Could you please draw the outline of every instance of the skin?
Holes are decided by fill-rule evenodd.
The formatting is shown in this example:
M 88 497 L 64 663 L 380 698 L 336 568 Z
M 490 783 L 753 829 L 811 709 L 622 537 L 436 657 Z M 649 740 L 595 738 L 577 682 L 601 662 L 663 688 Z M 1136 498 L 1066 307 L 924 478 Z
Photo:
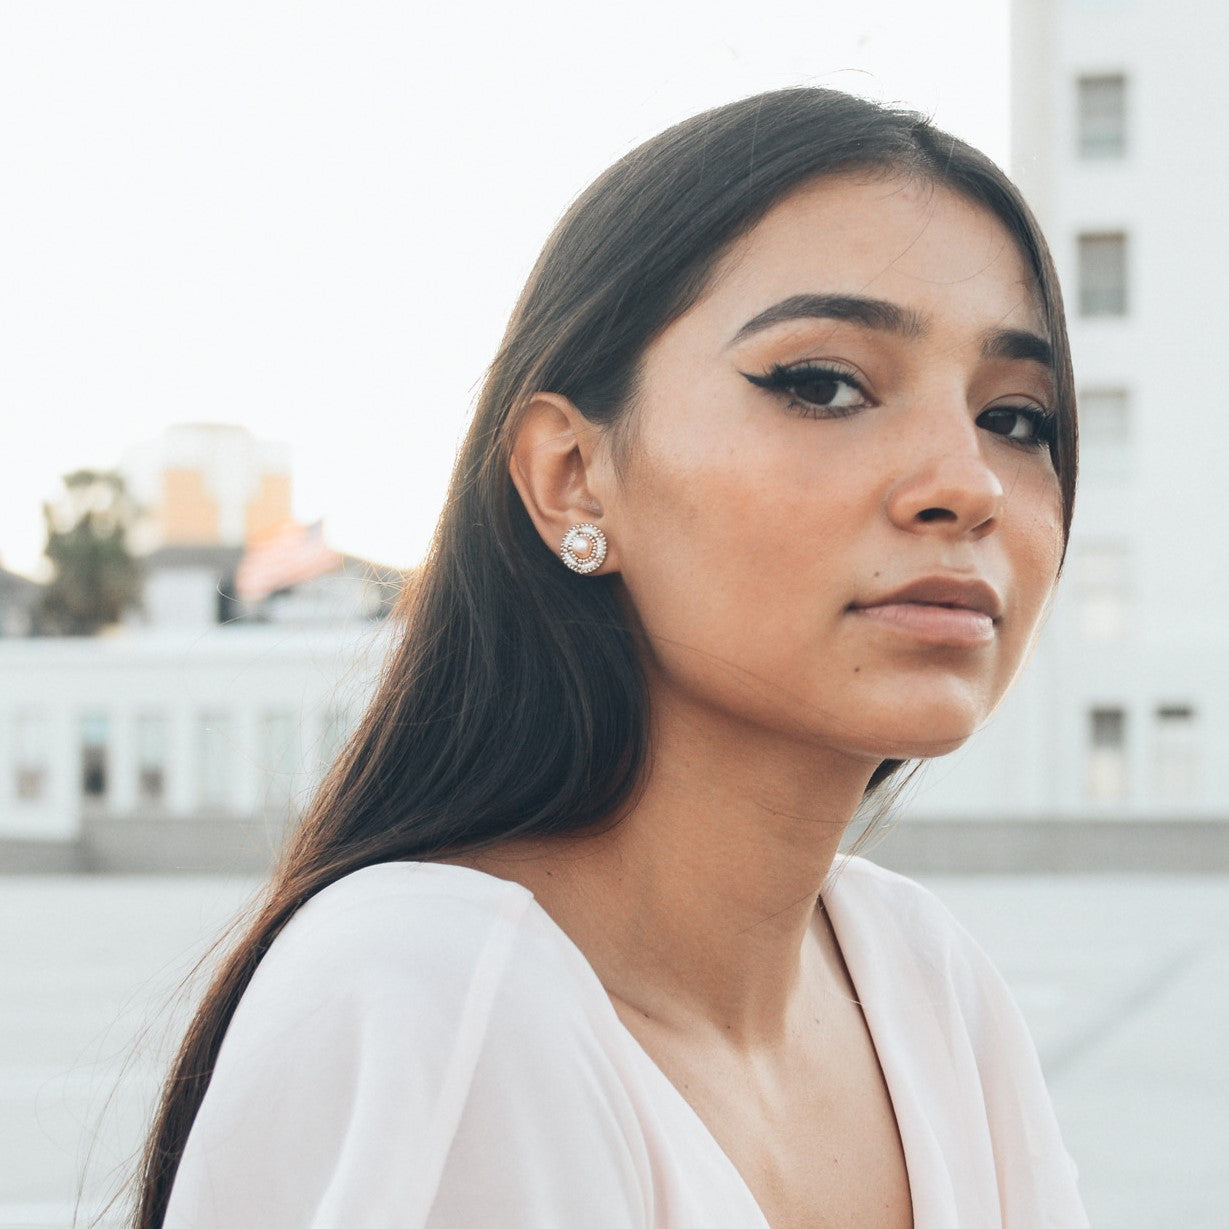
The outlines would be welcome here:
M 911 1225 L 905 1168 L 889 1097 L 841 953 L 817 903 L 841 838 L 881 760 L 940 754 L 961 745 L 995 709 L 1026 656 L 1056 578 L 1062 547 L 1060 488 L 1046 448 L 1026 447 L 1031 408 L 1052 405 L 1051 372 L 1034 357 L 986 356 L 991 334 L 1043 334 L 1032 278 L 1012 239 L 991 213 L 944 188 L 900 177 L 828 176 L 786 197 L 725 257 L 704 297 L 647 348 L 627 454 L 617 467 L 609 438 L 562 397 L 544 392 L 531 403 L 512 455 L 512 477 L 544 540 L 554 548 L 572 523 L 594 521 L 611 543 L 602 573 L 618 573 L 643 640 L 653 722 L 653 766 L 639 803 L 617 826 L 599 835 L 511 845 L 459 861 L 527 885 L 591 961 L 626 1025 L 684 1094 L 742 1173 L 772 1225 Z M 924 635 L 866 611 L 906 583 L 931 577 L 984 580 L 998 598 L 975 643 Z M 799 295 L 866 296 L 901 309 L 916 327 L 907 332 L 828 318 L 792 318 L 746 332 L 763 311 Z M 835 365 L 857 383 L 764 389 L 748 378 L 805 362 Z

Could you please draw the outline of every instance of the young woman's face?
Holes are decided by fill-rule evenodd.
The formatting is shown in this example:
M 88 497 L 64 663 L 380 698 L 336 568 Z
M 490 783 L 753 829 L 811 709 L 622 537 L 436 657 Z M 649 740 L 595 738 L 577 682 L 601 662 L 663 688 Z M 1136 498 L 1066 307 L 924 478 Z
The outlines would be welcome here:
M 603 508 L 627 590 L 649 639 L 649 678 L 656 693 L 874 761 L 942 753 L 960 744 L 992 711 L 1022 663 L 1054 582 L 1062 551 L 1061 491 L 1047 449 L 1055 394 L 1033 280 L 1013 239 L 994 215 L 946 189 L 906 179 L 845 175 L 823 179 L 783 201 L 728 255 L 705 297 L 647 349 L 624 476 Z

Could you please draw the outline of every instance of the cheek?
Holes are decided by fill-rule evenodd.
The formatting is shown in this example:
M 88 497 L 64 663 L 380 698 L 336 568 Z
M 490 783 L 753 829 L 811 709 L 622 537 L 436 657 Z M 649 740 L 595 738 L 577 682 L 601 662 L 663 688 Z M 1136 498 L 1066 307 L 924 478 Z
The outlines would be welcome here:
M 658 618 L 671 618 L 679 607 L 701 622 L 738 589 L 752 570 L 773 566 L 778 535 L 762 483 L 748 477 L 749 465 L 706 448 L 674 455 L 645 474 L 635 502 L 620 518 L 620 532 L 625 550 L 624 580 L 648 627 Z
M 1018 476 L 1014 486 L 1008 512 L 1014 523 L 1010 537 L 1010 552 L 1021 611 L 1033 624 L 1039 619 L 1054 588 L 1064 548 L 1062 496 L 1058 481 L 1051 472 L 1043 475 Z
M 843 485 L 845 474 L 817 472 L 822 467 L 793 441 L 784 446 L 768 432 L 712 431 L 662 449 L 659 439 L 643 440 L 634 472 L 627 474 L 627 498 L 619 513 L 623 576 L 629 596 L 660 657 L 690 671 L 702 661 L 731 663 L 746 673 L 793 676 L 816 650 L 816 640 L 849 597 L 839 580 L 850 573 L 849 542 L 864 531 L 868 513 Z
M 746 482 L 737 483 L 739 440 L 725 427 L 705 427 L 678 412 L 668 416 L 659 414 L 638 435 L 635 460 L 626 470 L 618 517 L 620 537 L 627 549 L 628 577 L 659 570 L 659 564 L 674 568 L 712 564 L 712 553 L 730 544 L 722 531 L 724 523 L 744 517 L 755 493 Z

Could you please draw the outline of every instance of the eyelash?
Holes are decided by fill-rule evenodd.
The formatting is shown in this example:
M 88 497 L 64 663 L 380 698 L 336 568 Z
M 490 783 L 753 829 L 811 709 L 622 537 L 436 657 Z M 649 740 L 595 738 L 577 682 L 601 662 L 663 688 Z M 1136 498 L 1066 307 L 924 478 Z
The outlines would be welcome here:
M 803 416 L 818 419 L 847 417 L 875 404 L 861 384 L 848 370 L 838 366 L 812 363 L 804 363 L 791 366 L 775 365 L 762 375 L 743 374 L 753 385 L 767 390 L 791 394 L 787 408 Z M 828 381 L 854 389 L 864 400 L 863 404 L 855 406 L 826 406 L 808 401 L 799 395 L 799 388 L 811 381 Z
M 875 404 L 859 380 L 847 369 L 830 364 L 803 363 L 790 366 L 775 365 L 762 375 L 743 373 L 746 379 L 755 386 L 770 391 L 791 394 L 786 408 L 804 417 L 824 419 L 849 417 Z M 1031 450 L 1052 447 L 1056 436 L 1057 416 L 1053 411 L 1037 405 L 1006 405 L 991 405 L 978 416 L 977 423 L 982 426 L 987 415 L 1012 414 L 1031 423 L 1033 434 L 1027 438 L 1015 438 L 1005 432 L 991 432 L 1012 446 Z M 864 399 L 861 404 L 853 406 L 827 406 L 807 401 L 799 395 L 799 388 L 812 381 L 829 381 L 855 390 Z
M 1012 446 L 1028 449 L 1053 448 L 1057 434 L 1057 416 L 1054 411 L 1035 405 L 1012 405 L 1011 404 L 990 406 L 978 416 L 978 424 L 983 426 L 982 421 L 988 414 L 1005 413 L 1024 418 L 1032 424 L 1033 434 L 1027 438 L 1016 438 L 1000 432 L 993 433 Z

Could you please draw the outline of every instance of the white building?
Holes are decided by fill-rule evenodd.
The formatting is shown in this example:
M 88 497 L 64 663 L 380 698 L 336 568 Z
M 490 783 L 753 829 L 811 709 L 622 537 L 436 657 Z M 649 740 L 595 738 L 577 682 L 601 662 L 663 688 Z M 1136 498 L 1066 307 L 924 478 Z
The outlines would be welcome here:
M 251 869 L 267 867 L 288 819 L 298 813 L 366 703 L 394 624 L 383 623 L 405 581 L 405 573 L 328 549 L 319 526 L 299 526 L 289 519 L 290 478 L 282 445 L 254 439 L 244 428 L 200 425 L 173 428 L 151 444 L 128 452 L 124 467 L 131 489 L 144 505 L 143 607 L 101 637 L 31 637 L 38 585 L 0 570 L 0 869 Z
M 166 546 L 147 557 L 145 610 L 126 625 L 94 637 L 0 637 L 0 869 L 260 869 L 268 865 L 287 821 L 298 813 L 365 706 L 398 623 L 385 620 L 405 579 L 404 574 L 341 555 L 336 569 L 270 593 L 256 604 L 242 603 L 232 593 L 242 548 Z
M 367 702 L 396 624 L 357 622 L 340 627 L 244 625 L 115 632 L 101 637 L 0 639 L 0 869 L 250 869 L 267 867 L 288 819 L 297 814 Z
M 957 756 L 932 766 L 911 810 L 919 820 L 980 820 L 1042 823 L 1026 837 L 1129 864 L 1155 859 L 1225 869 L 1229 860 L 1229 660 L 1229 519 L 1225 514 L 1229 469 L 1229 414 L 1219 402 L 1229 321 L 1222 305 L 1229 272 L 1224 203 L 1229 197 L 1229 144 L 1218 128 L 1229 98 L 1221 61 L 1229 39 L 1229 6 L 1214 0 L 1173 7 L 1146 0 L 1013 0 L 1013 175 L 1033 206 L 1052 245 L 1064 287 L 1081 409 L 1082 483 L 1065 576 L 1050 624 L 1022 685 L 985 732 Z M 902 834 L 910 842 L 929 839 L 926 831 Z M 1025 839 L 1019 826 L 1004 847 Z M 983 840 L 971 830 L 952 839 Z

